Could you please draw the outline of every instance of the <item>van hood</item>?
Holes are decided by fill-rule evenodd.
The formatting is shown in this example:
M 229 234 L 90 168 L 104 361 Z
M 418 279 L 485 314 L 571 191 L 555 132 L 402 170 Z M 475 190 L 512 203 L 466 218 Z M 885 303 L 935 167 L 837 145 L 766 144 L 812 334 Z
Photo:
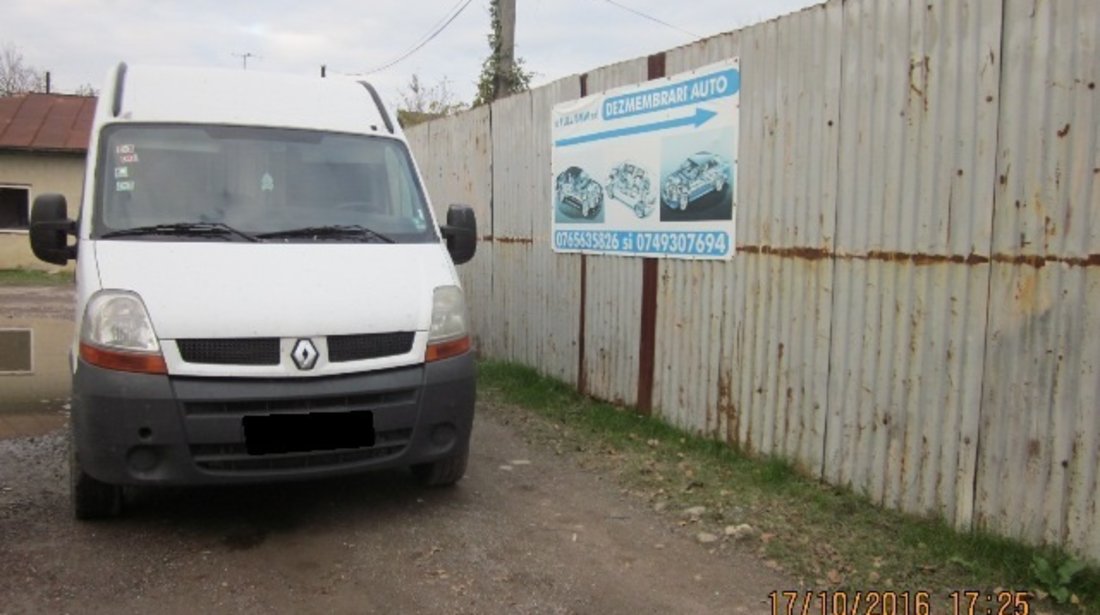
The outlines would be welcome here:
M 143 300 L 159 339 L 238 337 L 285 337 L 428 330 L 433 291 L 436 286 L 459 284 L 442 244 L 247 243 L 98 240 L 93 246 L 101 288 L 135 291 Z

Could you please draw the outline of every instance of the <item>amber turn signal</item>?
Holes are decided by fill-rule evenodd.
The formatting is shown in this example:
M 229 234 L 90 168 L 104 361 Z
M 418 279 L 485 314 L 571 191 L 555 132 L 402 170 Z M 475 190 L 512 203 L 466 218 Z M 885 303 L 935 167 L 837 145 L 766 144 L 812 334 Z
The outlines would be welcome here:
M 107 369 L 122 371 L 152 374 L 167 374 L 167 368 L 163 356 L 159 353 L 141 353 L 110 350 L 84 343 L 81 343 L 79 347 L 81 358 L 90 364 Z
M 465 336 L 457 339 L 428 345 L 426 352 L 426 362 L 432 362 L 460 355 L 470 350 L 471 345 L 469 336 Z

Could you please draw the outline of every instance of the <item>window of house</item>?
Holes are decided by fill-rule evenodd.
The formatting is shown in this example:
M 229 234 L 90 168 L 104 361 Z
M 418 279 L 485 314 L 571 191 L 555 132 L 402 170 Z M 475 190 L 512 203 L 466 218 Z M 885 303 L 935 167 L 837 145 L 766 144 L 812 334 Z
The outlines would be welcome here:
M 27 229 L 29 225 L 29 208 L 30 191 L 28 187 L 0 186 L 0 230 L 9 229 Z

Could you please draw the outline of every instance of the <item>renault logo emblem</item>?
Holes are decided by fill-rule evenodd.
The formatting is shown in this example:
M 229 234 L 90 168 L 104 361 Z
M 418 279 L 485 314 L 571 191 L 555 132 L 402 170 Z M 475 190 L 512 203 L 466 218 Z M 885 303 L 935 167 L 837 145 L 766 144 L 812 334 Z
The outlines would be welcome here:
M 296 342 L 291 354 L 291 356 L 296 366 L 301 370 L 309 370 L 314 367 L 318 358 L 319 354 L 312 342 L 307 339 L 300 339 Z

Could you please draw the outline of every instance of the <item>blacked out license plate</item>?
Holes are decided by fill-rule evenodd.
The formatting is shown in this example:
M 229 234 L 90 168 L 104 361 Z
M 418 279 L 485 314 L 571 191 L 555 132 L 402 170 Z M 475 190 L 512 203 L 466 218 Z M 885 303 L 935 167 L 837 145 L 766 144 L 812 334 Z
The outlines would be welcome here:
M 375 445 L 375 434 L 372 411 L 325 413 L 305 413 L 249 416 L 243 417 L 243 428 L 247 453 L 251 455 L 261 455 L 369 447 Z

